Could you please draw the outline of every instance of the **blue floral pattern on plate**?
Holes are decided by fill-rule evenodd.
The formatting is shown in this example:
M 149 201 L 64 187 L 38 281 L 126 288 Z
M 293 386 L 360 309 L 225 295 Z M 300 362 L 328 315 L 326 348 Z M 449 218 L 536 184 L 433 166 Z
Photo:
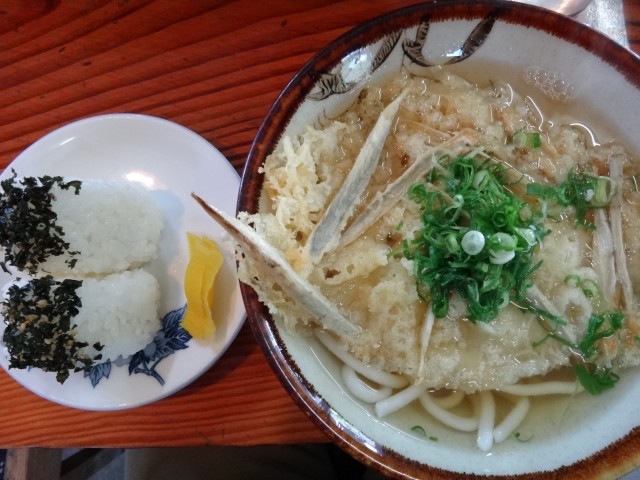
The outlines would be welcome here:
M 186 310 L 186 305 L 166 314 L 162 321 L 162 327 L 148 346 L 131 356 L 123 360 L 120 359 L 114 362 L 108 361 L 93 366 L 90 371 L 85 373 L 85 377 L 89 378 L 94 388 L 104 378 L 108 379 L 114 364 L 118 367 L 128 366 L 129 374 L 145 374 L 154 378 L 163 386 L 165 382 L 161 375 L 157 372 L 156 368 L 161 361 L 177 351 L 188 348 L 187 342 L 193 337 L 180 325 Z

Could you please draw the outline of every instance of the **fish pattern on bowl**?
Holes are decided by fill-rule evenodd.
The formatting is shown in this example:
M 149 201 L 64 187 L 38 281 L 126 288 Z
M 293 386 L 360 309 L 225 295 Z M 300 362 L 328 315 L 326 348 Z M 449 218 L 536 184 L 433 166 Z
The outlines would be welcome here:
M 358 51 L 351 55 L 355 58 L 345 58 L 332 72 L 321 75 L 316 87 L 306 97 L 310 100 L 323 100 L 332 95 L 343 94 L 353 90 L 383 65 L 389 56 L 395 49 L 404 31 L 396 31 L 384 37 L 374 55 L 363 55 Z M 447 55 L 447 60 L 440 62 L 434 62 L 426 59 L 422 52 L 427 40 L 430 25 L 430 21 L 425 20 L 417 27 L 414 39 L 406 38 L 402 41 L 402 48 L 404 56 L 410 64 L 420 67 L 430 67 L 438 65 L 451 65 L 465 60 L 480 48 L 489 35 L 496 20 L 496 16 L 490 15 L 479 22 L 461 46 L 452 53 Z

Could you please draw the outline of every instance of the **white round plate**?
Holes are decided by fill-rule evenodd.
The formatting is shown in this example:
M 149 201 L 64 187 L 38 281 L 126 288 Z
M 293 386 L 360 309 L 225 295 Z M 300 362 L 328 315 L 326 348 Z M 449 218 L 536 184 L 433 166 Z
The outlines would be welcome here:
M 189 195 L 195 191 L 208 202 L 234 215 L 240 180 L 238 174 L 219 151 L 197 134 L 179 125 L 160 118 L 134 114 L 110 114 L 88 118 L 66 125 L 37 141 L 16 158 L 0 176 L 0 180 L 10 177 L 14 169 L 19 177 L 48 175 L 123 181 L 138 183 L 150 191 L 163 213 L 165 222 L 158 258 L 144 267 L 158 278 L 161 289 L 160 313 L 163 318 L 163 327 L 149 347 L 118 365 L 111 363 L 94 368 L 88 377 L 83 373 L 72 373 L 64 384 L 57 383 L 54 373 L 36 369 L 22 370 L 9 368 L 6 348 L 0 349 L 0 364 L 15 380 L 34 393 L 59 404 L 87 410 L 112 410 L 136 407 L 164 398 L 190 383 L 211 367 L 233 341 L 244 322 L 246 316 L 235 272 L 233 253 L 226 249 L 224 232 L 197 204 Z M 186 302 L 183 281 L 189 255 L 186 235 L 188 231 L 206 235 L 217 241 L 224 253 L 225 260 L 216 281 L 215 304 L 216 333 L 210 340 L 194 340 L 178 325 Z M 13 280 L 10 274 L 0 271 L 0 286 Z M 5 329 L 2 322 L 0 333 Z

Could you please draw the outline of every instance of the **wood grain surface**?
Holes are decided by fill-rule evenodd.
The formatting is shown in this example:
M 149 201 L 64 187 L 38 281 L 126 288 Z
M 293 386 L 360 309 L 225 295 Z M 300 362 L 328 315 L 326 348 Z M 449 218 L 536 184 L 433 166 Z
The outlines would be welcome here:
M 242 1 L 172 0 L 159 1 L 137 0 L 59 0 L 0 0 L 0 170 L 4 169 L 22 150 L 45 134 L 69 122 L 92 115 L 116 112 L 134 112 L 162 117 L 184 125 L 215 145 L 240 172 L 258 127 L 278 93 L 298 69 L 329 41 L 364 20 L 415 1 L 254 0 Z M 57 447 L 86 446 L 176 446 L 218 444 L 240 445 L 324 441 L 325 437 L 292 402 L 270 369 L 246 324 L 234 343 L 218 363 L 194 383 L 169 398 L 144 407 L 117 412 L 88 412 L 63 407 L 37 397 L 0 371 L 0 447 L 37 446 Z M 634 0 L 624 0 L 630 46 L 640 53 L 640 4 Z

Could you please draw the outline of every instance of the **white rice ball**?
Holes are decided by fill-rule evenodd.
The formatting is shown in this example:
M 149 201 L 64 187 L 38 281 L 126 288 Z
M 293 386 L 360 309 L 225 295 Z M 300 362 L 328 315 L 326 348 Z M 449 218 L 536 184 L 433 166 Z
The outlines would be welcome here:
M 83 303 L 79 312 L 72 320 L 77 326 L 76 340 L 86 342 L 90 345 L 85 350 L 90 355 L 102 354 L 102 361 L 114 360 L 121 356 L 125 358 L 145 348 L 152 340 L 161 327 L 159 315 L 160 286 L 155 277 L 142 269 L 109 275 L 102 278 L 87 278 L 82 281 L 82 286 L 78 288 L 77 293 Z M 105 347 L 99 353 L 91 347 L 97 342 Z
M 118 272 L 137 267 L 155 258 L 164 225 L 162 213 L 147 190 L 138 185 L 126 182 L 94 180 L 86 180 L 81 183 L 80 192 L 76 195 L 74 188 L 62 189 L 58 186 L 51 188 L 55 198 L 52 202 L 52 209 L 57 215 L 56 223 L 63 229 L 65 242 L 69 242 L 69 252 L 81 252 L 74 256 L 67 254 L 50 257 L 38 267 L 41 271 L 56 276 L 99 274 Z M 72 269 L 68 262 L 72 259 L 77 259 Z

